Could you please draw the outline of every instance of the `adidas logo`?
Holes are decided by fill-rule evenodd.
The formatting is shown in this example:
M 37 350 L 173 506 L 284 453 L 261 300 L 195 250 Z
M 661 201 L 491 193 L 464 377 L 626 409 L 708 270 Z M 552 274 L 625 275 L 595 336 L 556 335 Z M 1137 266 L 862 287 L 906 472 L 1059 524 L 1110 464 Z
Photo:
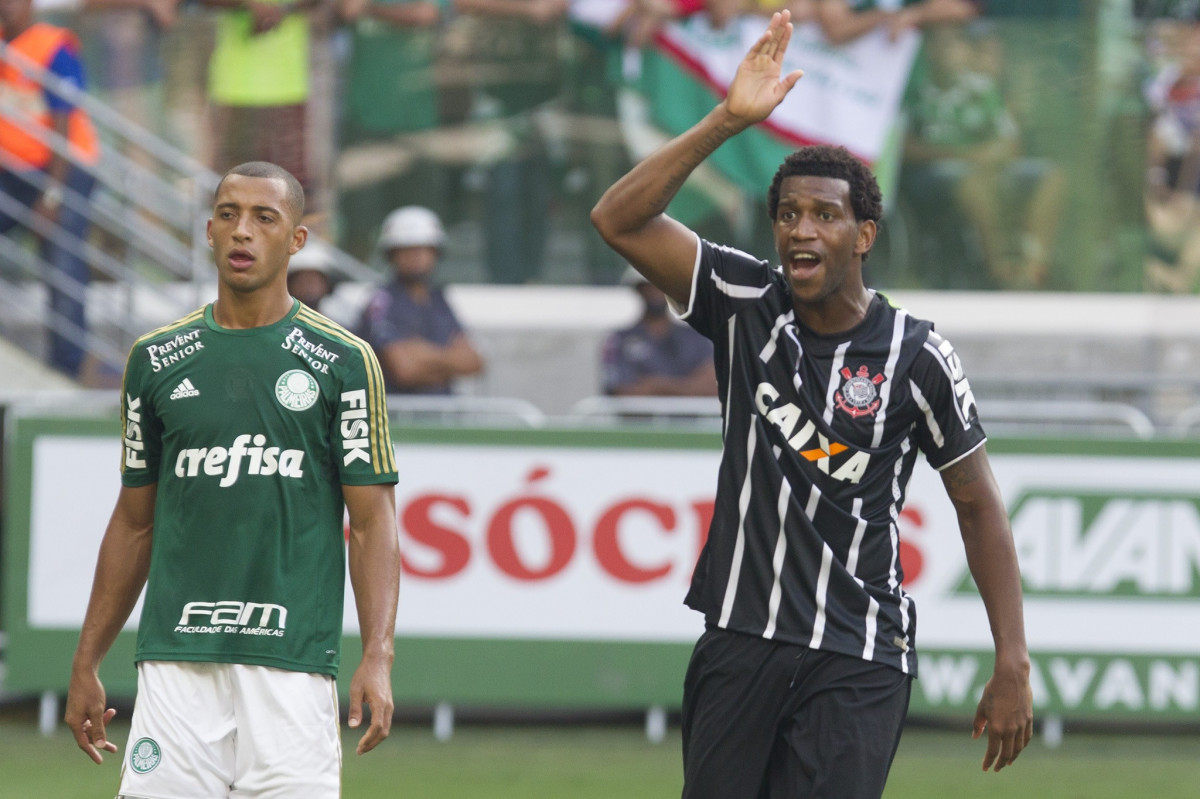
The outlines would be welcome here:
M 199 396 L 200 392 L 196 389 L 189 379 L 185 378 L 173 391 L 170 396 L 170 400 Z

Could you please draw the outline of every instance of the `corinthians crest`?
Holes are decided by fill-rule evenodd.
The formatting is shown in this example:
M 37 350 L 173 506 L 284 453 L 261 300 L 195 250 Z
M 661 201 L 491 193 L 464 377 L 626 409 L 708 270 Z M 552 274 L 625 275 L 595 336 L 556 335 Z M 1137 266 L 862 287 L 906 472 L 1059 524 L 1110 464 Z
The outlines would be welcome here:
M 866 365 L 860 365 L 856 374 L 847 367 L 841 368 L 840 373 L 846 380 L 835 398 L 838 407 L 853 418 L 874 415 L 882 403 L 878 396 L 877 386 L 887 379 L 881 374 L 871 375 Z

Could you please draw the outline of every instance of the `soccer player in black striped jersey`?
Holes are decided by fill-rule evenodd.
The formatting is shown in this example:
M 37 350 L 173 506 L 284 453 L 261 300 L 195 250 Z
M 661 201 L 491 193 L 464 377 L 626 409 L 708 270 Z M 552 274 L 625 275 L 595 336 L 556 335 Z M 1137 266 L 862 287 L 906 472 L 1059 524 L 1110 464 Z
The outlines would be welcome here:
M 609 244 L 666 294 L 686 321 L 712 340 L 724 415 L 723 448 L 713 520 L 685 602 L 705 614 L 706 626 L 685 676 L 683 711 L 684 798 L 880 797 L 896 749 L 916 668 L 914 603 L 903 590 L 896 522 L 919 450 L 940 473 L 958 516 L 968 562 L 985 604 L 995 645 L 995 665 L 974 718 L 974 736 L 989 735 L 982 768 L 999 770 L 1013 762 L 1032 736 L 1032 715 L 1019 572 L 1007 515 L 988 463 L 973 397 L 957 355 L 927 322 L 914 318 L 864 286 L 861 267 L 875 239 L 881 208 L 880 190 L 869 169 L 842 148 L 804 147 L 786 159 L 767 192 L 780 267 L 705 241 L 664 212 L 687 176 L 724 141 L 770 115 L 802 75 L 780 73 L 792 26 L 783 10 L 743 60 L 724 100 L 699 123 L 652 154 L 611 187 L 592 211 L 592 221 Z

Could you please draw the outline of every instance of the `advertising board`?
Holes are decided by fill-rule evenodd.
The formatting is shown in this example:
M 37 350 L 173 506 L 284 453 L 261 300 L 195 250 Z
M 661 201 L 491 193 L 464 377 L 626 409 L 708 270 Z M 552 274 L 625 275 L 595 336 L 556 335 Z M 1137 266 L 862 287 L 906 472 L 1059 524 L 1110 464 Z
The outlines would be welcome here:
M 681 603 L 711 515 L 720 442 L 715 435 L 650 431 L 395 429 L 403 576 L 397 624 L 396 696 L 400 703 L 449 702 L 522 706 L 677 706 L 687 657 L 703 620 Z M 1176 720 L 1200 711 L 1200 446 L 1186 442 L 989 441 L 992 464 L 1010 513 L 1023 576 L 1027 635 L 1034 662 L 1032 679 L 1037 712 L 1085 716 Z M 14 421 L 8 460 L 4 622 L 8 639 L 6 689 L 62 692 L 88 598 L 98 545 L 118 490 L 119 442 L 111 422 L 25 417 Z M 913 692 L 913 713 L 970 714 L 991 670 L 991 638 L 984 608 L 969 574 L 953 511 L 936 473 L 921 463 L 916 470 L 899 524 L 905 587 L 917 604 L 920 675 Z M 105 665 L 110 694 L 133 692 L 132 635 L 137 610 Z M 357 625 L 352 596 L 346 591 L 344 682 L 356 661 Z

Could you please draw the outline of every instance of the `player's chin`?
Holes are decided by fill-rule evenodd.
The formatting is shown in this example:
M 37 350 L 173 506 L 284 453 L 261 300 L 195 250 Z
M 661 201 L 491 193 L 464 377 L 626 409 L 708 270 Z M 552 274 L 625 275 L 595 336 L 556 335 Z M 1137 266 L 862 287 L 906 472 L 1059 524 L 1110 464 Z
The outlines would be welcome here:
M 819 303 L 828 298 L 830 294 L 823 280 L 817 277 L 811 280 L 790 282 L 793 300 L 801 304 L 809 305 Z

